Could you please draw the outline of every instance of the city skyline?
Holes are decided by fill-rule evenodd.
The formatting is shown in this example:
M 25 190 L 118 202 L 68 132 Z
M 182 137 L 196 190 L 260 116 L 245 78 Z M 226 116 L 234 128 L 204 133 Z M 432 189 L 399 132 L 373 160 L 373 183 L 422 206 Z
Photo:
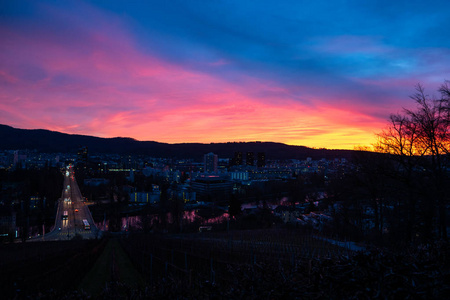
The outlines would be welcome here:
M 375 134 L 387 126 L 389 115 L 415 106 L 410 97 L 417 83 L 423 84 L 428 94 L 432 95 L 450 72 L 449 33 L 445 31 L 450 22 L 446 14 L 450 5 L 443 1 L 406 3 L 385 1 L 353 2 L 333 2 L 317 1 L 313 3 L 263 1 L 242 3 L 237 1 L 175 1 L 169 5 L 162 2 L 149 1 L 127 6 L 115 1 L 69 2 L 48 1 L 38 2 L 2 2 L 0 22 L 0 117 L 3 123 L 17 128 L 54 130 L 66 133 L 108 137 L 130 137 L 138 140 L 171 143 L 196 142 L 271 141 L 294 145 L 335 149 L 352 149 L 356 146 L 367 146 L 375 141 Z

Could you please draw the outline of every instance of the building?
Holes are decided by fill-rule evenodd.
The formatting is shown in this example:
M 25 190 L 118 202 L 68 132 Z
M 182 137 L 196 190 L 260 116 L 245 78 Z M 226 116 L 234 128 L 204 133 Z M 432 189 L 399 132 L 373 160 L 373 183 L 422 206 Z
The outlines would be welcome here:
M 257 167 L 260 168 L 265 167 L 266 163 L 265 152 L 258 152 L 257 159 Z
M 250 175 L 250 179 L 255 180 L 259 180 L 264 179 L 268 180 L 283 179 L 287 179 L 291 178 L 293 173 L 291 169 L 287 168 L 264 168 L 264 169 L 252 171 Z
M 87 186 L 94 186 L 107 185 L 109 182 L 109 180 L 104 178 L 90 178 L 88 179 L 84 179 L 84 185 Z
M 184 203 L 191 202 L 195 202 L 196 200 L 196 192 L 191 189 L 190 185 L 185 184 L 187 185 L 178 185 L 173 189 L 169 189 L 169 194 L 171 194 L 179 199 L 182 199 Z
M 88 147 L 85 146 L 85 147 L 80 148 L 77 153 L 77 157 L 78 163 L 81 163 L 86 165 L 88 161 Z
M 217 173 L 218 171 L 218 155 L 215 154 L 211 152 L 209 153 L 204 155 L 204 172 L 207 173 Z
M 227 200 L 231 194 L 233 185 L 232 181 L 229 180 L 222 176 L 211 175 L 209 176 L 202 176 L 195 179 L 191 184 L 192 189 L 196 194 L 198 200 L 203 200 L 207 201 L 212 199 L 221 200 Z
M 254 152 L 247 152 L 246 155 L 246 165 L 249 166 L 254 166 Z
M 234 156 L 232 160 L 232 165 L 237 166 L 239 166 L 243 164 L 243 161 L 242 152 L 234 152 Z
M 16 166 L 20 165 L 20 163 L 25 162 L 27 159 L 27 155 L 25 154 L 20 154 L 18 150 L 17 150 L 15 151 L 14 152 L 13 164 L 16 168 Z
M 6 237 L 10 234 L 16 231 L 16 213 L 10 209 L 6 209 L 0 208 L 0 236 L 2 237 Z
M 280 217 L 285 224 L 288 223 L 293 223 L 297 222 L 301 214 L 300 211 L 290 206 L 278 206 L 274 211 L 274 215 Z
M 229 172 L 230 178 L 231 180 L 242 181 L 248 181 L 249 179 L 249 172 L 247 171 L 235 171 L 233 172 Z
M 133 191 L 129 193 L 130 198 L 130 202 L 151 203 L 158 203 L 160 200 L 161 191 L 158 185 L 153 184 L 152 186 L 152 190 L 148 192 L 135 192 Z

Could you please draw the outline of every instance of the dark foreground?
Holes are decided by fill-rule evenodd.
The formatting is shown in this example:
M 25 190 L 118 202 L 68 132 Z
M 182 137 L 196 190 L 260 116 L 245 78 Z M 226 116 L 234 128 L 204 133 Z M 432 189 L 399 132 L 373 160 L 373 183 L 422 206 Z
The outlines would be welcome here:
M 416 299 L 450 299 L 450 284 L 449 244 L 438 243 L 395 251 L 368 249 L 359 252 L 333 245 L 309 231 L 277 230 L 239 231 L 229 233 L 202 233 L 187 235 L 130 234 L 126 237 L 60 242 L 41 242 L 0 245 L 0 287 L 3 299 L 236 299 Z

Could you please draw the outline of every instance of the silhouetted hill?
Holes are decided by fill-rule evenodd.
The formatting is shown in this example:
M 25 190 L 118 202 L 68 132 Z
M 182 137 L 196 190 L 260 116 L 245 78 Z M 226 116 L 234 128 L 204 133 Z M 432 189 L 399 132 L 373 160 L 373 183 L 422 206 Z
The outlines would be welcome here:
M 302 146 L 292 146 L 280 143 L 268 142 L 237 142 L 204 144 L 198 143 L 192 143 L 170 144 L 151 141 L 138 141 L 131 138 L 124 138 L 120 137 L 112 138 L 104 138 L 82 135 L 67 134 L 53 131 L 38 129 L 29 130 L 27 129 L 19 129 L 0 124 L 0 149 L 8 150 L 35 149 L 41 152 L 76 152 L 81 146 L 87 146 L 90 154 L 110 153 L 125 154 L 142 154 L 157 157 L 192 158 L 199 159 L 205 154 L 211 152 L 215 153 L 221 158 L 233 158 L 234 152 L 239 151 L 245 155 L 246 152 L 254 152 L 256 157 L 257 152 L 265 152 L 268 159 L 305 159 L 308 157 L 315 159 L 328 158 L 326 159 L 346 157 L 344 158 L 351 158 L 353 150 L 338 150 L 314 149 Z

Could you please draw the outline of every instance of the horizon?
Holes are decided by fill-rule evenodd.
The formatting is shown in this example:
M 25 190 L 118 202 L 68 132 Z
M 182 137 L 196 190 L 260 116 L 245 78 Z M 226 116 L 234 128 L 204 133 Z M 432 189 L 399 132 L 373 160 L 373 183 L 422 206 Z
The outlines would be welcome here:
M 185 143 L 187 142 L 175 143 L 166 143 L 153 140 L 138 140 L 131 137 L 124 136 L 104 137 L 96 136 L 85 134 L 76 134 L 58 131 L 40 128 L 19 128 L 15 127 L 5 124 L 0 124 L 6 126 L 10 127 L 14 129 L 23 130 L 41 130 L 70 135 L 75 135 L 91 137 L 97 138 L 108 139 L 131 139 L 138 142 L 153 142 L 157 143 L 173 145 L 182 144 L 201 144 L 205 145 L 212 144 L 220 144 L 243 143 L 269 143 L 280 144 L 289 146 L 293 146 L 304 147 L 316 150 L 358 150 L 356 149 L 342 149 L 315 147 L 310 147 L 302 145 L 292 145 L 280 142 L 268 141 L 238 141 L 216 142 L 202 142 L 204 143 L 195 142 Z
M 344 150 L 375 144 L 376 135 L 388 125 L 389 116 L 414 105 L 410 98 L 416 84 L 423 84 L 427 93 L 432 95 L 450 73 L 450 34 L 445 30 L 450 24 L 447 14 L 450 3 L 438 0 L 435 5 L 420 2 L 404 4 L 390 1 L 336 2 L 321 1 L 310 3 L 267 1 L 255 4 L 238 1 L 217 2 L 175 1 L 170 5 L 154 1 L 142 1 L 129 6 L 117 1 L 84 1 L 2 2 L 0 25 L 0 116 L 4 124 L 16 128 L 39 129 L 106 138 L 124 137 L 138 140 L 172 144 L 189 143 L 215 143 L 265 141 L 295 146 Z

